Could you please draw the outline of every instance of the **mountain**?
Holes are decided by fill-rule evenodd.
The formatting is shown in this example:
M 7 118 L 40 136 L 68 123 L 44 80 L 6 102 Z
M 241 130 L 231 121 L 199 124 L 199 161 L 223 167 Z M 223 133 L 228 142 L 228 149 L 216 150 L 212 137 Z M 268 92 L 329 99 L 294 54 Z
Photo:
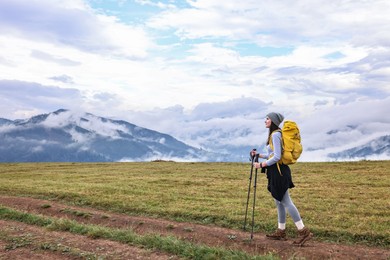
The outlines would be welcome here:
M 249 162 L 249 151 L 253 148 L 257 148 L 260 152 L 264 152 L 267 130 L 261 130 L 257 117 L 235 117 L 211 118 L 207 120 L 187 120 L 180 122 L 166 118 L 170 124 L 169 128 L 173 130 L 168 134 L 141 127 L 122 120 L 114 120 L 89 114 L 61 109 L 51 113 L 38 115 L 27 119 L 19 120 L 11 120 L 0 118 L 0 162 L 48 162 L 52 161 L 87 162 L 136 161 L 166 160 L 183 161 Z M 303 129 L 301 133 L 304 151 L 299 161 L 332 161 L 369 160 L 390 160 L 390 136 L 382 130 L 387 127 L 378 127 L 378 123 L 352 124 L 346 124 L 335 129 L 332 124 L 327 127 L 316 126 L 318 131 L 311 130 L 312 126 L 303 123 L 299 125 Z M 145 117 L 145 122 L 156 122 L 150 118 Z
M 166 160 L 195 161 L 206 161 L 207 152 L 188 145 L 169 135 L 138 126 L 121 120 L 114 120 L 85 113 L 78 114 L 64 109 L 60 109 L 52 113 L 39 115 L 23 120 L 16 120 L 0 119 L 0 162 L 100 162 L 123 161 L 144 161 L 161 159 Z
M 385 156 L 390 157 L 390 135 L 385 135 L 387 136 L 382 136 L 373 140 L 366 144 L 349 149 L 339 152 L 335 153 L 331 153 L 328 155 L 330 158 L 346 160 L 357 159 L 369 159 L 373 157 L 381 158 Z

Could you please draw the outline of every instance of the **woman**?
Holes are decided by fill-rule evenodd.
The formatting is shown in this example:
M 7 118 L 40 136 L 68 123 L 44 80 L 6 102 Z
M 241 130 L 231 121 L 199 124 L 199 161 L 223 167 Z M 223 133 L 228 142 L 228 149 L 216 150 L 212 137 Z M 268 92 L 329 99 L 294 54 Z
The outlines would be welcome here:
M 292 218 L 298 230 L 298 239 L 292 243 L 301 246 L 303 246 L 305 242 L 312 238 L 313 235 L 307 227 L 305 227 L 298 211 L 291 199 L 289 194 L 288 189 L 294 187 L 289 166 L 277 162 L 281 159 L 282 151 L 282 135 L 279 126 L 284 119 L 283 114 L 272 112 L 267 115 L 265 123 L 266 128 L 269 128 L 269 133 L 267 143 L 267 154 L 259 154 L 259 158 L 263 158 L 268 160 L 258 163 L 254 163 L 254 168 L 265 168 L 268 180 L 268 189 L 275 201 L 278 214 L 278 229 L 274 233 L 267 235 L 267 238 L 277 240 L 286 240 L 286 209 Z M 256 152 L 252 150 L 251 154 L 254 156 Z

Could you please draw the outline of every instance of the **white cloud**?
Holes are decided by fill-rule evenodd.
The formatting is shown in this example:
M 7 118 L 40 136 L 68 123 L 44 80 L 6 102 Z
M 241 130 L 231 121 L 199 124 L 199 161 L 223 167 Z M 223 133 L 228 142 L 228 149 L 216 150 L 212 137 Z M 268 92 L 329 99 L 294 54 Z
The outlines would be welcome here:
M 312 110 L 317 101 L 327 99 L 327 104 L 345 102 L 343 89 L 350 91 L 351 102 L 367 94 L 359 90 L 369 85 L 381 89 L 380 95 L 388 92 L 386 85 L 388 74 L 388 49 L 382 46 L 380 41 L 377 46 L 358 46 L 337 34 L 331 39 L 313 37 L 307 39 L 308 32 L 321 21 L 327 21 L 326 26 L 315 27 L 319 35 L 333 34 L 336 27 L 348 34 L 352 23 L 362 23 L 346 18 L 341 27 L 331 14 L 340 13 L 353 16 L 354 12 L 370 12 L 381 10 L 379 14 L 383 22 L 388 18 L 381 15 L 387 4 L 378 0 L 366 7 L 366 2 L 342 3 L 343 11 L 332 3 L 322 2 L 320 10 L 312 2 L 300 2 L 290 6 L 280 1 L 268 2 L 261 5 L 256 1 L 244 1 L 238 5 L 233 1 L 203 1 L 189 2 L 188 8 L 170 7 L 151 17 L 150 22 L 157 21 L 156 27 L 169 26 L 185 36 L 186 32 L 199 38 L 199 44 L 190 42 L 178 57 L 165 57 L 158 53 L 164 46 L 158 46 L 148 35 L 158 35 L 163 32 L 150 32 L 145 25 L 134 22 L 126 24 L 117 18 L 92 9 L 82 1 L 72 1 L 66 4 L 59 1 L 19 1 L 3 3 L 2 9 L 10 13 L 18 11 L 19 16 L 3 16 L 1 29 L 5 32 L 1 37 L 0 65 L 7 78 L 63 87 L 79 89 L 83 96 L 83 107 L 92 112 L 99 111 L 107 104 L 98 102 L 95 98 L 102 93 L 111 93 L 117 100 L 113 108 L 119 111 L 129 109 L 150 109 L 154 107 L 168 107 L 178 104 L 190 109 L 202 102 L 222 102 L 244 95 L 284 103 L 291 101 L 290 92 L 293 97 L 292 107 L 297 110 Z M 235 46 L 240 43 L 260 44 L 252 37 L 286 37 L 291 53 L 266 58 L 260 55 L 242 55 Z M 379 23 L 380 19 L 368 17 L 367 26 Z M 203 19 L 192 19 L 193 16 L 200 16 L 203 11 L 211 14 Z M 293 38 L 285 32 L 296 26 Z M 274 40 L 270 39 L 263 45 L 272 47 Z M 341 54 L 336 58 L 328 58 L 335 53 Z M 60 75 L 66 75 L 68 80 L 59 79 Z M 184 39 L 177 43 L 182 46 L 186 44 Z M 141 1 L 144 5 L 154 4 L 148 1 Z M 316 15 L 302 11 L 311 9 Z M 207 17 L 223 17 L 210 21 Z M 330 12 L 320 16 L 325 9 Z M 360 24 L 370 33 L 370 28 Z M 220 38 L 219 32 L 227 36 Z M 34 19 L 39 16 L 43 22 Z
M 148 0 L 135 0 L 135 2 L 140 3 L 138 4 L 144 5 L 156 7 L 163 9 L 175 9 L 176 7 L 175 5 L 171 4 L 166 4 L 159 1 L 160 2 L 156 2 L 158 3 Z
M 223 36 L 233 39 L 251 39 L 262 45 L 290 44 L 294 45 L 298 42 L 334 41 L 338 39 L 352 39 L 354 44 L 361 45 L 380 41 L 384 43 L 389 42 L 389 36 L 377 33 L 379 27 L 382 31 L 387 31 L 390 19 L 387 14 L 390 9 L 389 1 L 378 0 L 369 2 L 365 1 L 343 1 L 339 2 L 319 1 L 302 1 L 291 3 L 283 1 L 274 1 L 260 2 L 251 0 L 241 1 L 239 5 L 233 0 L 228 1 L 214 0 L 202 0 L 200 1 L 189 1 L 191 8 L 176 10 L 166 11 L 152 18 L 149 25 L 159 28 L 174 28 L 179 36 L 187 38 L 218 37 Z M 366 37 L 368 30 L 373 38 Z
M 0 108 L 4 117 L 11 119 L 23 118 L 30 117 L 43 112 L 44 111 L 53 111 L 63 107 L 76 108 L 74 109 L 80 108 L 79 104 L 82 100 L 79 90 L 74 88 L 63 88 L 51 86 L 45 86 L 40 84 L 14 80 L 0 80 Z
M 54 45 L 59 45 L 70 46 L 83 51 L 90 52 L 97 52 L 105 54 L 113 54 L 124 55 L 134 58 L 141 58 L 145 57 L 146 53 L 145 49 L 150 47 L 151 43 L 144 31 L 141 29 L 120 23 L 116 17 L 99 14 L 95 12 L 81 1 L 62 1 L 42 0 L 38 1 L 16 0 L 14 1 L 1 2 L 2 12 L 0 10 L 0 31 L 18 37 L 40 42 L 49 42 Z
M 3 134 L 9 132 L 10 132 L 16 129 L 17 128 L 13 125 L 6 124 L 2 125 L 0 127 L 0 133 Z

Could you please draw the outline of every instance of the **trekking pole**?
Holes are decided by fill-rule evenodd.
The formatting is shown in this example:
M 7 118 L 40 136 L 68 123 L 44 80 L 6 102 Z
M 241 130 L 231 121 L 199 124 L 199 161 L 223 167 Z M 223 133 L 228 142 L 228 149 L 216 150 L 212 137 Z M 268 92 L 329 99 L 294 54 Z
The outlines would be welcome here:
M 253 164 L 255 155 L 250 154 L 251 158 L 250 157 L 251 163 L 251 167 L 249 179 L 249 184 L 248 188 L 247 201 L 246 206 L 245 217 L 243 229 L 244 231 L 246 230 L 246 226 L 247 218 L 248 209 L 250 194 L 251 185 L 253 170 Z M 256 149 L 253 149 L 253 151 L 256 151 Z
M 253 239 L 254 223 L 255 204 L 256 198 L 256 192 L 257 182 L 258 170 L 256 167 L 255 171 L 254 188 L 254 195 L 253 202 L 252 219 L 252 225 L 251 236 L 251 240 Z M 257 153 L 255 160 L 255 162 L 258 162 L 258 155 Z

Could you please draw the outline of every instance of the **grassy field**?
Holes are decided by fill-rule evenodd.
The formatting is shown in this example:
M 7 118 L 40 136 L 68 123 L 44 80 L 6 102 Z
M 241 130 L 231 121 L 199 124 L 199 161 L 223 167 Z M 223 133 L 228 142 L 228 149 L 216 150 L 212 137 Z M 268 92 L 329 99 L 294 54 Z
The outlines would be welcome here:
M 96 208 L 133 215 L 143 215 L 169 219 L 215 225 L 237 229 L 241 229 L 244 221 L 250 169 L 250 163 L 198 163 L 147 162 L 143 163 L 38 163 L 0 164 L 0 194 L 59 200 L 73 205 L 92 206 Z M 291 167 L 296 188 L 290 190 L 291 197 L 298 208 L 306 225 L 310 227 L 320 240 L 345 243 L 362 244 L 390 248 L 390 161 L 362 161 L 358 162 L 313 163 L 299 163 Z M 256 204 L 255 231 L 267 232 L 276 228 L 277 217 L 273 199 L 266 189 L 266 177 L 259 172 Z M 296 228 L 289 217 L 286 227 L 292 232 Z

